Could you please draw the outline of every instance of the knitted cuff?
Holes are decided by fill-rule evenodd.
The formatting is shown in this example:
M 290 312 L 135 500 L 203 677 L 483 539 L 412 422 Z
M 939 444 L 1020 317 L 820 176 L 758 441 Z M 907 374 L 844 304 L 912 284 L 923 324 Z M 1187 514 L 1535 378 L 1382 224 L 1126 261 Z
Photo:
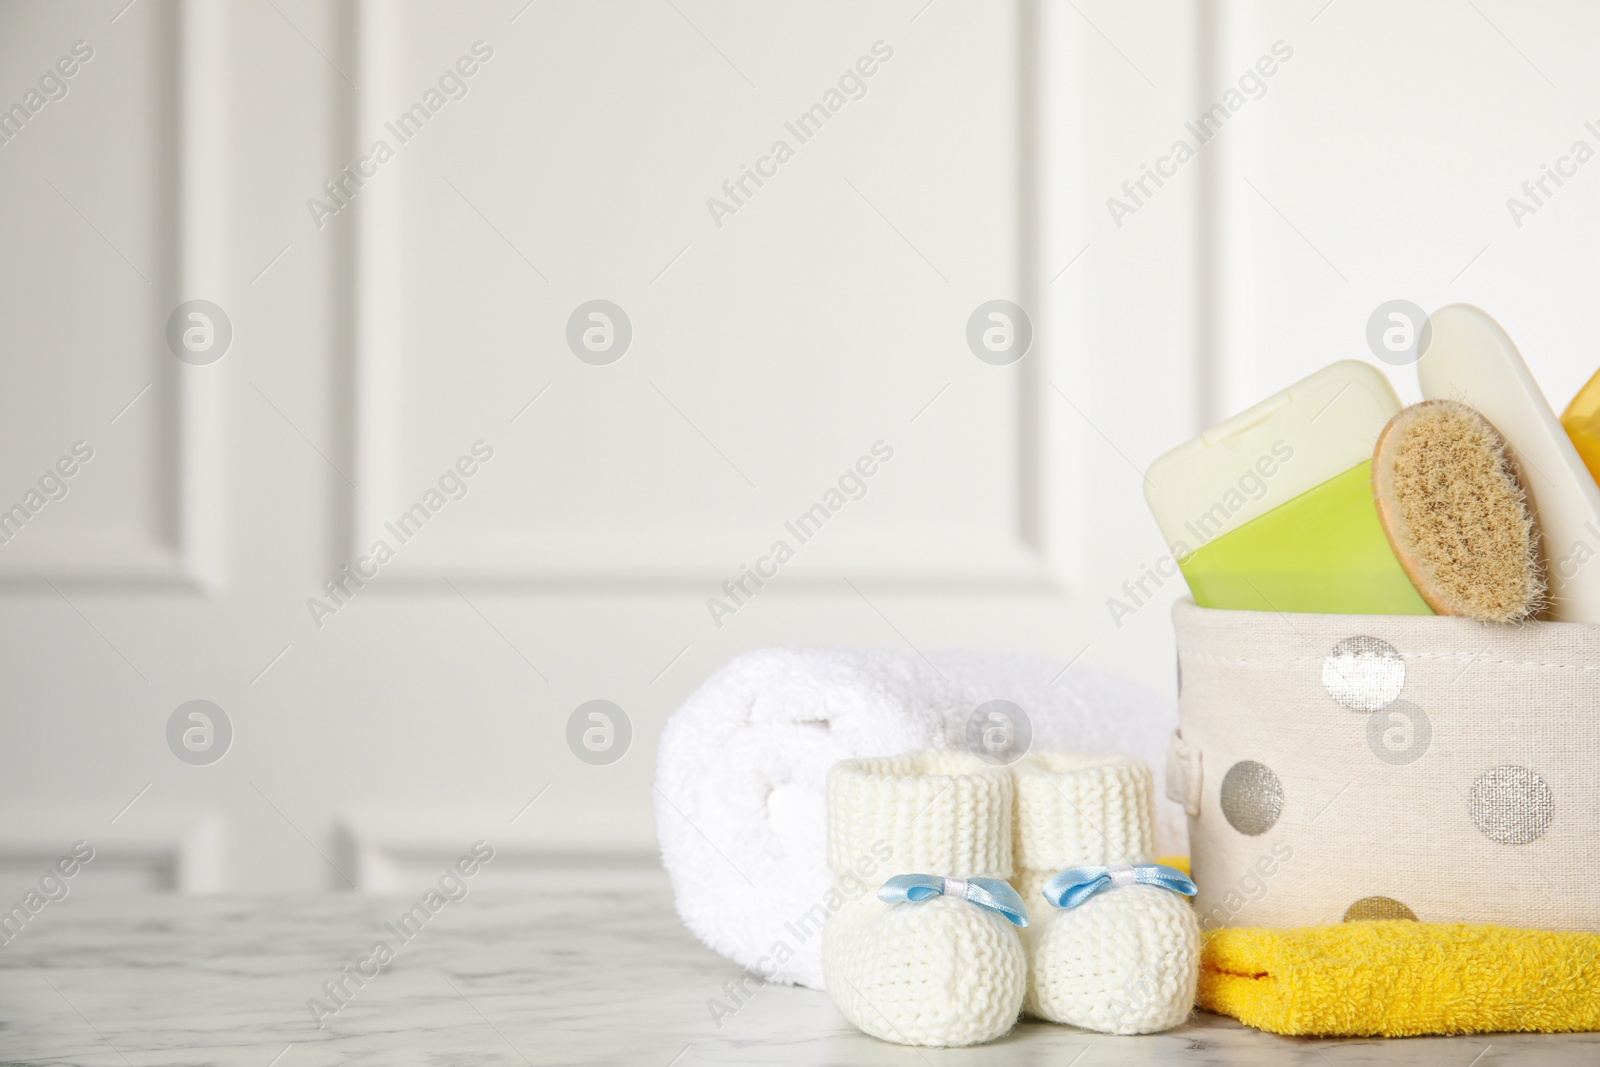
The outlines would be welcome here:
M 828 776 L 828 861 L 831 872 L 841 875 L 859 865 L 864 856 L 877 859 L 885 876 L 900 873 L 925 873 L 959 877 L 981 876 L 1007 878 L 1013 873 L 1012 854 L 1013 785 L 1008 768 L 987 763 L 974 754 L 957 751 L 925 750 L 892 757 L 843 761 L 833 767 Z
M 1152 771 L 1136 757 L 1062 753 L 1031 753 L 1012 767 L 1016 793 L 1015 863 L 1019 870 L 1056 871 L 1075 866 L 1150 862 L 1153 852 Z

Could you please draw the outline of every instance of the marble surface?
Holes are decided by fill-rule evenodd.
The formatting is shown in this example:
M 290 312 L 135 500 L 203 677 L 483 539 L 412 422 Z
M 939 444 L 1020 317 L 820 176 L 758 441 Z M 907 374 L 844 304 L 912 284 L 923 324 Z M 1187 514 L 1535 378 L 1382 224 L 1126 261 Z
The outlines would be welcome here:
M 300 899 L 212 899 L 163 896 L 68 900 L 48 906 L 0 952 L 0 1064 L 96 1065 L 217 1064 L 280 1067 L 344 1064 L 632 1064 L 685 1067 L 701 1064 L 953 1065 L 1257 1064 L 1341 1067 L 1378 1063 L 1479 1067 L 1600 1062 L 1598 1035 L 1492 1035 L 1445 1039 L 1309 1041 L 1267 1035 L 1203 1012 L 1177 1031 L 1149 1037 L 1112 1037 L 1030 1022 L 999 1043 L 967 1050 L 915 1050 L 878 1042 L 849 1028 L 822 993 L 788 987 L 760 987 L 718 1026 L 707 1005 L 739 970 L 697 943 L 676 920 L 666 893 L 653 885 L 634 893 L 603 892 L 586 901 L 551 895 L 496 896 L 482 891 L 444 907 L 406 944 L 389 930 L 408 902 L 338 894 Z M 398 949 L 387 967 L 354 992 L 347 1005 L 320 1027 L 306 1003 L 344 968 L 366 961 L 380 938 Z

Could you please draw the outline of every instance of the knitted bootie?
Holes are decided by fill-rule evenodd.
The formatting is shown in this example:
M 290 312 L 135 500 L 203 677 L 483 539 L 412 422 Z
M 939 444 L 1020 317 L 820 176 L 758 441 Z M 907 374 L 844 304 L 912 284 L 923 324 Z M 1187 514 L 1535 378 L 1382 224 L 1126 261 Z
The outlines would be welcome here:
M 887 758 L 842 761 L 831 770 L 828 781 L 828 863 L 836 878 L 823 931 L 822 964 L 827 990 L 846 1019 L 873 1036 L 907 1045 L 964 1046 L 991 1040 L 1009 1031 L 1019 1016 L 1026 983 L 1026 960 L 1013 922 L 1025 920 L 1020 901 L 1005 880 L 1012 874 L 1012 781 L 1007 769 L 959 751 L 925 751 Z
M 1148 766 L 1131 757 L 1036 752 L 1011 766 L 1016 788 L 1016 883 L 1034 921 L 1021 935 L 1030 965 L 1025 1010 L 1031 1015 L 1100 1032 L 1123 1034 L 1153 1033 L 1181 1024 L 1192 1010 L 1197 986 L 1199 927 L 1188 898 L 1194 887 L 1179 871 L 1150 865 L 1153 846 L 1152 776 Z

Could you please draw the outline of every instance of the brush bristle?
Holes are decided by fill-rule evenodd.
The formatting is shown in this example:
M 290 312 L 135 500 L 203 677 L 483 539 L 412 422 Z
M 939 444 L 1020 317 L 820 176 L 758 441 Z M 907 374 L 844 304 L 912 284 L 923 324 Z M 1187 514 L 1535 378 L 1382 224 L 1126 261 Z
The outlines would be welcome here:
M 1539 555 L 1537 530 L 1513 462 L 1497 430 L 1472 408 L 1454 401 L 1430 401 L 1404 409 L 1389 425 L 1379 444 L 1373 473 L 1380 511 L 1397 555 L 1429 605 L 1442 613 L 1495 622 L 1515 622 L 1538 613 L 1547 591 Z

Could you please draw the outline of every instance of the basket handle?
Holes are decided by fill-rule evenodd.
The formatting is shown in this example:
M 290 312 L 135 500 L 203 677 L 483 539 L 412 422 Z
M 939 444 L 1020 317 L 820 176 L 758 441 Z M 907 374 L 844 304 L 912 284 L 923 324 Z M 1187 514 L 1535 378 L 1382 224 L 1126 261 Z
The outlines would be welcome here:
M 1165 791 L 1168 799 L 1180 804 L 1189 816 L 1194 817 L 1200 814 L 1202 775 L 1202 764 L 1201 751 L 1185 743 L 1180 728 L 1173 732 L 1166 763 Z

